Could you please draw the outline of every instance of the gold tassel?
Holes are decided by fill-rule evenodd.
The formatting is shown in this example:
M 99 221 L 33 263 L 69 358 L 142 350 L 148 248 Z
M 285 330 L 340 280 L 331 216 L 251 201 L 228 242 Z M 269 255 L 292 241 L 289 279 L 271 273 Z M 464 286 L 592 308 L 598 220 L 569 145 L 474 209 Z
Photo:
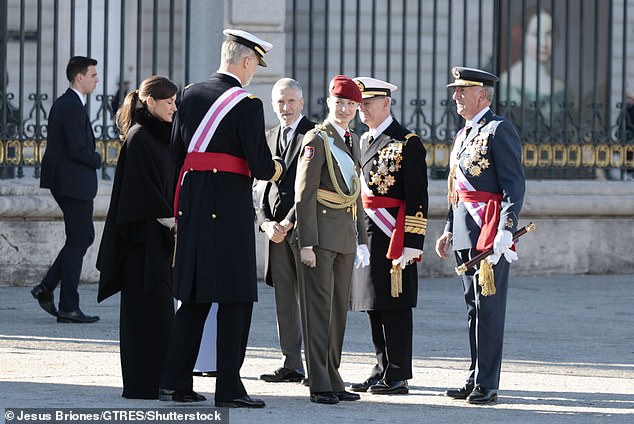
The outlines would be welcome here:
M 494 295 L 496 292 L 494 281 L 494 272 L 492 264 L 488 262 L 486 258 L 480 262 L 479 277 L 479 284 L 482 288 L 481 293 L 484 296 Z
M 391 296 L 397 299 L 402 292 L 402 270 L 399 264 L 395 264 L 397 265 L 393 265 L 390 271 L 391 279 Z
M 452 198 L 453 198 L 454 186 L 454 181 L 456 170 L 456 165 L 454 165 L 451 169 L 448 176 L 448 195 L 447 193 L 448 204 L 450 207 L 453 203 Z

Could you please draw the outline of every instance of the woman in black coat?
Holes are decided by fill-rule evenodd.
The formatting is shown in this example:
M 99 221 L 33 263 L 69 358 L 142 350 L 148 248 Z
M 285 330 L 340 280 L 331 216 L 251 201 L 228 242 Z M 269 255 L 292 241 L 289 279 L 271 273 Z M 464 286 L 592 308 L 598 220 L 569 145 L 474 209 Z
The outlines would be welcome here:
M 169 153 L 169 145 L 173 114 L 176 110 L 176 98 L 177 86 L 166 77 L 152 76 L 143 81 L 138 89 L 127 95 L 115 118 L 123 142 L 116 169 L 111 200 L 97 260 L 97 267 L 100 271 L 98 302 L 120 291 L 120 351 L 123 381 L 123 398 L 157 399 L 161 372 L 171 333 L 174 311 L 171 276 L 171 266 L 174 238 L 173 198 L 176 170 Z

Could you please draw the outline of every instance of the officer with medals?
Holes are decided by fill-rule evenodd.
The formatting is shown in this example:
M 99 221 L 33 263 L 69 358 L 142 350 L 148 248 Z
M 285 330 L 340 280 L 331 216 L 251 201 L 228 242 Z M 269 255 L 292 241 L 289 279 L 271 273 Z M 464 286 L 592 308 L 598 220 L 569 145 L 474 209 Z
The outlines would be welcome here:
M 352 286 L 350 304 L 352 310 L 368 312 L 371 335 L 376 355 L 376 362 L 367 381 L 351 385 L 351 390 L 376 394 L 407 394 L 409 390 L 407 380 L 412 378 L 412 308 L 416 306 L 418 286 L 417 263 L 422 257 L 427 221 L 428 205 L 426 151 L 420 138 L 403 126 L 391 116 L 391 94 L 398 88 L 394 85 L 371 77 L 360 77 L 354 79 L 361 90 L 363 99 L 360 108 L 361 121 L 368 126 L 368 131 L 361 136 L 362 195 L 370 255 L 370 267 L 355 270 Z
M 436 253 L 445 260 L 451 247 L 460 266 L 482 251 L 492 248 L 495 253 L 461 276 L 467 308 L 471 362 L 465 385 L 459 389 L 447 390 L 446 395 L 456 399 L 465 399 L 472 404 L 485 404 L 497 401 L 500 375 L 510 263 L 519 258 L 514 250 L 513 235 L 517 228 L 525 193 L 525 179 L 521 158 L 522 148 L 520 139 L 512 123 L 503 117 L 494 114 L 490 107 L 494 93 L 494 85 L 498 77 L 488 72 L 471 68 L 455 67 L 451 70 L 455 81 L 447 85 L 455 90 L 453 96 L 459 114 L 466 120 L 465 127 L 458 132 L 451 152 L 448 185 L 449 209 L 443 234 L 436 242 Z
M 347 128 L 354 118 L 361 99 L 361 94 L 356 84 L 347 76 L 339 75 L 330 80 L 327 102 L 329 112 L 326 120 L 304 135 L 297 168 L 295 191 L 296 222 L 293 237 L 298 245 L 299 257 L 298 272 L 303 332 L 311 401 L 323 404 L 335 404 L 341 401 L 353 401 L 361 398 L 358 394 L 345 391 L 345 386 L 339 372 L 346 321 L 353 265 L 362 266 L 367 265 L 369 258 L 365 226 L 362 217 L 359 180 L 357 174 L 359 167 L 359 154 L 358 137 Z
M 240 369 L 244 361 L 252 314 L 253 302 L 257 300 L 255 244 L 255 234 L 253 226 L 252 177 L 262 180 L 277 181 L 284 172 L 283 159 L 273 159 L 266 143 L 263 106 L 261 101 L 244 90 L 260 66 L 266 66 L 263 56 L 273 45 L 247 32 L 239 30 L 224 30 L 220 69 L 206 81 L 194 84 L 184 90 L 181 103 L 174 120 L 171 144 L 172 153 L 181 168 L 175 200 L 178 235 L 175 254 L 174 296 L 182 302 L 174 318 L 173 334 L 164 365 L 159 394 L 160 400 L 183 402 L 202 402 L 205 397 L 193 391 L 192 373 L 200 345 L 204 324 L 212 303 L 217 303 L 217 374 L 215 394 L 215 407 L 265 407 L 264 401 L 249 397 L 240 378 Z

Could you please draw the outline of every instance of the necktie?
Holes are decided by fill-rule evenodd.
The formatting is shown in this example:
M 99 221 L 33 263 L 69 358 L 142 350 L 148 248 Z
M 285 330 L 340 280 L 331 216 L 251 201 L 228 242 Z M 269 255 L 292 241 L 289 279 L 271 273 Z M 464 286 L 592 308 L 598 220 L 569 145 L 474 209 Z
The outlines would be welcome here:
M 351 152 L 352 152 L 352 148 L 351 137 L 350 133 L 347 130 L 344 135 L 344 139 L 345 143 Z
M 291 127 L 286 127 L 283 129 L 281 143 L 282 151 L 285 150 L 288 144 L 288 135 L 291 129 Z
M 369 146 L 373 143 L 374 139 L 373 135 L 372 137 L 371 135 L 368 139 L 368 146 Z

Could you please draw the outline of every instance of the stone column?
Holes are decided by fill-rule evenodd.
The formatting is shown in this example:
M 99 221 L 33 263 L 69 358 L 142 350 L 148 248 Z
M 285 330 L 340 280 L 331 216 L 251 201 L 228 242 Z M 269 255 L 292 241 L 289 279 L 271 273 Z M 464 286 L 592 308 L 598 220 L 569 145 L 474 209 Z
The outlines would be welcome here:
M 226 1 L 192 0 L 191 5 L 190 28 L 189 26 L 190 35 L 189 80 L 184 82 L 186 84 L 204 81 L 219 68 L 220 61 L 220 49 L 223 38 L 222 32 L 224 25 L 224 19 L 226 8 L 230 2 Z M 183 19 L 185 19 L 185 10 L 183 10 Z
M 285 34 L 286 0 L 225 0 L 225 27 L 245 30 L 273 44 L 272 50 L 266 54 L 266 60 L 268 67 L 260 67 L 256 75 L 247 90 L 259 97 L 263 102 L 267 126 L 275 126 L 278 122 L 271 106 L 270 90 L 275 81 L 285 76 L 285 59 L 286 55 Z

